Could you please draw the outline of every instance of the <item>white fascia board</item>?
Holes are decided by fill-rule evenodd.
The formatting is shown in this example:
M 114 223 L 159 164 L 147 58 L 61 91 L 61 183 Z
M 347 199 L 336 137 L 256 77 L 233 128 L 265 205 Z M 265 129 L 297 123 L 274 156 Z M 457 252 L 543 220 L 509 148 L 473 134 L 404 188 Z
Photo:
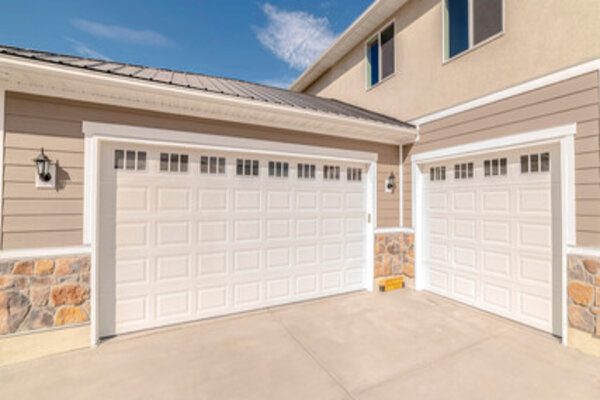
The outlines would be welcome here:
M 116 124 L 103 123 L 88 121 L 83 121 L 82 130 L 88 142 L 91 137 L 96 137 L 107 140 L 130 142 L 136 141 L 151 144 L 177 146 L 197 146 L 202 148 L 249 153 L 269 154 L 293 156 L 308 156 L 321 159 L 333 159 L 343 161 L 378 162 L 378 153 L 305 145 L 219 135 L 189 132 Z
M 31 94 L 59 97 L 82 101 L 217 120 L 307 132 L 350 139 L 391 144 L 411 143 L 418 136 L 415 128 L 399 126 L 288 106 L 268 103 L 142 80 L 71 67 L 51 64 L 42 61 L 21 59 L 8 56 L 0 56 L 0 72 L 5 72 L 7 89 Z
M 518 95 L 547 86 L 588 73 L 600 70 L 600 58 L 573 66 L 508 88 L 443 110 L 438 111 L 410 121 L 408 122 L 418 127 L 422 125 L 460 113 Z

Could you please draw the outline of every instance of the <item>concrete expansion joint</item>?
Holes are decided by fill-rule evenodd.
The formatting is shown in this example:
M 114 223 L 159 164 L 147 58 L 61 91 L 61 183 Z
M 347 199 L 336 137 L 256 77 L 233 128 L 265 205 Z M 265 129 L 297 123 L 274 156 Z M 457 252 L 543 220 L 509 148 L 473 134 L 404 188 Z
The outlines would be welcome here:
M 302 341 L 294 335 L 294 334 L 284 322 L 278 318 L 272 311 L 272 309 L 268 309 L 268 312 L 272 317 L 286 332 L 301 349 L 318 365 L 320 369 L 324 371 L 352 400 L 357 400 L 357 398 L 346 388 L 338 377 L 333 373 L 327 369 L 323 363 L 316 358 Z

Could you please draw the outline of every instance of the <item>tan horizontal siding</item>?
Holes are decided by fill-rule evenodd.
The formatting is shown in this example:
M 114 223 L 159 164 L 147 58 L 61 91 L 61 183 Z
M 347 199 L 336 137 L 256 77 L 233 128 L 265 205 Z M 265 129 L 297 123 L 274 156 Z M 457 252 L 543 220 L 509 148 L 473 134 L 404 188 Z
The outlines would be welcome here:
M 37 198 L 28 200 L 18 199 L 4 199 L 4 216 L 21 216 L 40 215 L 44 216 L 53 215 L 64 215 L 83 214 L 83 201 L 80 199 L 68 200 L 70 199 L 41 199 Z
M 285 131 L 267 128 L 136 110 L 13 93 L 8 92 L 6 100 L 5 145 L 3 249 L 17 248 L 78 245 L 82 243 L 83 218 L 84 144 L 81 128 L 83 120 L 222 135 L 226 136 L 258 139 L 378 153 L 377 193 L 378 197 L 377 227 L 397 227 L 399 223 L 399 192 L 385 193 L 384 183 L 390 172 L 398 173 L 398 146 L 372 143 L 367 140 L 347 140 L 289 130 Z M 32 160 L 39 152 L 40 147 L 44 147 L 46 154 L 53 160 L 58 160 L 59 191 L 37 190 L 34 185 L 34 172 Z
M 443 129 L 477 120 L 489 116 L 493 116 L 524 107 L 546 102 L 555 99 L 564 97 L 584 90 L 597 88 L 598 84 L 596 73 L 589 73 L 567 80 L 563 81 L 532 91 L 485 105 L 432 122 L 422 127 L 430 131 Z
M 577 244 L 583 246 L 600 246 L 600 226 L 599 219 L 589 217 L 600 217 L 600 119 L 598 81 L 598 74 L 594 72 L 480 107 L 426 124 L 421 127 L 421 138 L 410 151 L 408 155 L 495 138 L 573 123 L 577 123 L 577 132 L 575 140 L 575 180 Z M 404 188 L 405 209 L 408 204 L 412 204 L 412 189 Z M 405 224 L 411 222 L 411 216 L 404 210 Z M 410 160 L 405 160 L 404 169 L 410 168 Z
M 55 231 L 37 232 L 15 233 L 3 233 L 3 247 L 7 249 L 24 248 L 53 247 L 81 245 L 83 238 L 83 230 L 74 230 L 72 231 Z
M 396 148 L 393 158 L 395 161 L 392 163 L 379 163 L 377 167 L 377 196 L 378 202 L 377 207 L 377 227 L 386 228 L 399 226 L 400 209 L 400 195 L 398 190 L 394 190 L 393 193 L 385 193 L 385 182 L 392 172 L 398 181 L 399 165 L 398 149 Z
M 51 231 L 67 231 L 80 230 L 83 224 L 83 214 L 78 215 L 36 215 L 14 216 L 4 216 L 3 221 L 3 230 L 5 233 L 26 232 Z

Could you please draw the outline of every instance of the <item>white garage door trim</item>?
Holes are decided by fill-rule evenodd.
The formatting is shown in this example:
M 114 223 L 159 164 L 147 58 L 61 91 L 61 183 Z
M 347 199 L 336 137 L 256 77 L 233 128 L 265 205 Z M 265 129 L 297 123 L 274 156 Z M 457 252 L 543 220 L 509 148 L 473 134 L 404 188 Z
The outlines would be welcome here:
M 415 230 L 415 286 L 417 290 L 425 290 L 425 268 L 423 264 L 423 244 L 426 239 L 423 235 L 423 209 L 422 205 L 424 193 L 423 182 L 428 172 L 423 170 L 422 166 L 427 163 L 460 157 L 477 155 L 494 152 L 547 144 L 556 144 L 560 145 L 561 180 L 560 185 L 562 209 L 560 215 L 553 215 L 553 224 L 558 224 L 562 227 L 561 260 L 562 269 L 561 273 L 562 279 L 561 287 L 562 297 L 561 302 L 562 316 L 562 341 L 565 346 L 567 342 L 567 304 L 566 283 L 567 247 L 576 244 L 575 221 L 574 146 L 574 136 L 576 132 L 576 124 L 566 125 L 483 141 L 417 154 L 412 157 L 413 192 L 414 196 L 413 218 Z
M 141 144 L 179 147 L 183 145 L 194 148 L 215 149 L 234 152 L 254 152 L 264 154 L 304 156 L 313 158 L 367 163 L 369 167 L 366 186 L 367 212 L 371 217 L 366 226 L 365 255 L 367 263 L 363 279 L 363 288 L 369 291 L 373 290 L 374 233 L 376 217 L 377 187 L 377 153 L 284 143 L 269 141 L 237 138 L 177 131 L 83 121 L 83 131 L 85 138 L 85 175 L 84 200 L 85 206 L 84 235 L 84 243 L 91 244 L 92 251 L 91 280 L 92 293 L 91 304 L 91 342 L 92 348 L 98 344 L 100 337 L 98 305 L 99 284 L 98 258 L 99 260 L 98 231 L 100 223 L 99 190 L 100 160 L 101 149 L 104 143 L 124 142 Z

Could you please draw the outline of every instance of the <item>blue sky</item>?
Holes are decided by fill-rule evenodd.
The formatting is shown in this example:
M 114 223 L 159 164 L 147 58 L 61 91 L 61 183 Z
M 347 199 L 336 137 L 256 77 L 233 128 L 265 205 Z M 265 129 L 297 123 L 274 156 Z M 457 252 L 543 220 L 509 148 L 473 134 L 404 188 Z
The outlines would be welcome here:
M 20 0 L 5 2 L 0 18 L 0 43 L 10 45 L 84 56 L 113 59 L 117 61 L 197 72 L 283 86 L 288 84 L 371 4 L 372 0 L 271 0 L 267 2 L 243 0 L 163 0 L 104 0 L 100 1 L 70 0 L 43 1 Z

